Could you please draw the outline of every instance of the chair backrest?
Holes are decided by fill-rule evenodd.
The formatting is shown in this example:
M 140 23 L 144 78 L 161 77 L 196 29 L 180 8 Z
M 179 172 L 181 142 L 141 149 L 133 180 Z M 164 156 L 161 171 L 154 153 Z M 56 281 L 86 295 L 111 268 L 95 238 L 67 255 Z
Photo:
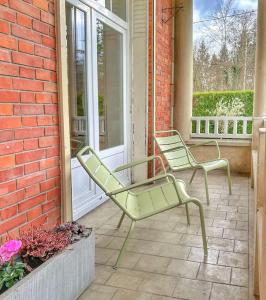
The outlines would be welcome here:
M 124 186 L 121 182 L 107 166 L 103 163 L 99 157 L 95 152 L 90 146 L 86 146 L 77 153 L 77 158 L 85 170 L 88 174 L 93 180 L 105 193 L 109 193 L 124 187 Z M 126 191 L 110 198 L 123 210 L 131 216 L 136 209 L 136 201 L 134 201 L 135 195 L 133 192 Z M 85 153 L 89 155 L 85 159 Z
M 155 140 L 160 150 L 166 159 L 168 163 L 171 170 L 180 170 L 189 168 L 195 164 L 195 160 L 192 154 L 187 147 L 178 131 L 174 130 L 168 131 L 157 131 L 155 136 Z

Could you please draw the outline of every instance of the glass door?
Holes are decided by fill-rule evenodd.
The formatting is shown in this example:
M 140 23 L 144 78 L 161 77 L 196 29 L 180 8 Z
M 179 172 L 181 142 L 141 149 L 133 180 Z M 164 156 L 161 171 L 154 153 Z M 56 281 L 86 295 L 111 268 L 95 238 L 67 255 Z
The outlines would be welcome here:
M 127 106 L 126 41 L 126 29 L 115 22 L 110 17 L 108 18 L 93 8 L 75 1 L 73 6 L 72 1 L 66 4 L 67 42 L 69 94 L 69 112 L 71 152 L 72 205 L 74 220 L 79 218 L 103 202 L 106 198 L 102 192 L 93 182 L 80 165 L 76 157 L 77 152 L 86 145 L 92 146 L 108 166 L 113 169 L 122 164 L 128 162 L 127 129 L 129 120 Z M 130 179 L 127 170 L 118 175 L 123 182 Z

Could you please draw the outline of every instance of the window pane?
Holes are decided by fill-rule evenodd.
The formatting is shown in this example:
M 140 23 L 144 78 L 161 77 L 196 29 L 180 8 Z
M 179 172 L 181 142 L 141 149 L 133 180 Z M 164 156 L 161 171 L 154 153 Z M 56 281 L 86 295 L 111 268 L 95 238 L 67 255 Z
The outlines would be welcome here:
M 121 18 L 121 19 L 126 20 L 126 0 L 94 0 L 103 6 L 110 10 L 115 14 Z
M 99 21 L 97 21 L 97 55 L 98 77 L 98 95 L 99 117 L 99 130 L 100 150 L 109 148 L 123 144 L 123 87 L 123 59 L 122 46 L 123 39 L 122 34 L 116 31 L 110 27 Z
M 74 157 L 83 146 L 87 144 L 87 112 L 86 89 L 86 62 L 85 19 L 85 13 L 76 8 L 70 4 L 66 4 L 67 34 L 68 62 L 69 96 L 70 123 L 71 145 L 71 156 Z

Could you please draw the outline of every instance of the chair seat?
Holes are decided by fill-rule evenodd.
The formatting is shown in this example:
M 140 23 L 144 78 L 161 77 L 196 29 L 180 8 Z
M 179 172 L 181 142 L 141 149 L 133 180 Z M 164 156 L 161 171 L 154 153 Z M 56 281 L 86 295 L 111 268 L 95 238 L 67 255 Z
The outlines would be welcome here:
M 184 202 L 189 198 L 190 198 L 186 191 L 185 185 L 186 184 L 182 181 L 177 180 L 176 183 L 179 195 L 181 199 L 178 198 L 175 188 L 172 182 L 162 184 L 157 186 L 153 186 L 152 189 L 148 189 L 137 193 L 136 196 L 136 200 L 138 204 L 138 207 L 136 219 L 141 219 L 147 217 L 145 216 L 153 215 L 160 212 L 176 206 L 180 204 L 180 200 Z
M 218 159 L 220 160 L 211 161 L 198 164 L 199 167 L 203 168 L 207 171 L 211 171 L 213 170 L 227 167 L 228 163 L 228 161 L 224 159 Z

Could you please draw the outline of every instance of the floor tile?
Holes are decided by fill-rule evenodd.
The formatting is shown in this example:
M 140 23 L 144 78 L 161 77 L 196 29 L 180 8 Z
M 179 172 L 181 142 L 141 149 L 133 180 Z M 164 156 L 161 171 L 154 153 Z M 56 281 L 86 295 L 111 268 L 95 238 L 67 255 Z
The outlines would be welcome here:
M 211 281 L 213 282 L 228 283 L 230 282 L 231 268 L 229 267 L 219 266 L 215 265 L 207 264 L 202 263 L 198 274 L 197 279 L 202 280 Z
M 231 239 L 244 240 L 248 240 L 248 231 L 232 229 L 224 229 L 223 237 L 226 238 Z
M 79 298 L 79 300 L 107 300 L 112 299 L 113 296 L 117 289 L 112 287 L 101 285 L 96 284 L 92 284 L 92 286 L 83 293 Z
M 188 260 L 198 262 L 202 262 L 206 263 L 217 264 L 219 251 L 215 250 L 208 249 L 208 255 L 204 257 L 204 253 L 203 248 L 191 248 L 191 251 L 189 255 Z
M 142 280 L 142 278 L 138 276 L 133 274 L 132 275 L 126 274 L 118 271 L 114 273 L 113 273 L 109 279 L 108 278 L 107 284 L 116 287 L 120 287 L 122 288 L 136 290 L 140 284 Z
M 232 271 L 231 284 L 241 286 L 248 287 L 248 283 L 249 273 L 248 269 L 246 269 L 232 268 Z
M 246 288 L 234 286 L 227 285 L 221 284 L 214 284 L 213 287 L 211 294 L 210 300 L 248 300 L 248 289 Z
M 223 265 L 228 266 L 242 268 L 247 268 L 248 266 L 248 256 L 247 254 L 243 254 L 231 252 L 226 252 L 220 251 L 218 262 L 219 265 Z
M 157 256 L 146 255 L 142 255 L 142 256 L 138 262 L 135 267 L 135 269 L 143 271 L 151 272 L 156 273 L 165 273 L 169 264 L 171 259 L 169 258 Z
M 159 254 L 161 256 L 173 258 L 183 259 L 187 259 L 188 256 L 191 248 L 187 246 L 181 245 L 175 245 L 167 244 L 163 244 L 160 249 Z
M 199 268 L 199 266 L 200 264 L 196 262 L 192 262 L 183 260 L 177 260 L 172 259 L 167 269 L 166 273 L 170 275 L 173 275 L 188 278 L 195 279 Z
M 208 237 L 208 247 L 212 249 L 226 251 L 233 251 L 234 247 L 234 240 L 227 239 L 221 238 L 214 238 L 210 237 L 209 239 Z
M 208 300 L 210 295 L 211 289 L 212 284 L 209 282 L 196 280 L 192 280 L 183 278 L 178 278 L 176 288 L 175 288 L 173 296 L 191 300 Z
M 234 252 L 244 253 L 248 253 L 249 250 L 248 241 L 241 241 L 235 240 L 235 243 Z

